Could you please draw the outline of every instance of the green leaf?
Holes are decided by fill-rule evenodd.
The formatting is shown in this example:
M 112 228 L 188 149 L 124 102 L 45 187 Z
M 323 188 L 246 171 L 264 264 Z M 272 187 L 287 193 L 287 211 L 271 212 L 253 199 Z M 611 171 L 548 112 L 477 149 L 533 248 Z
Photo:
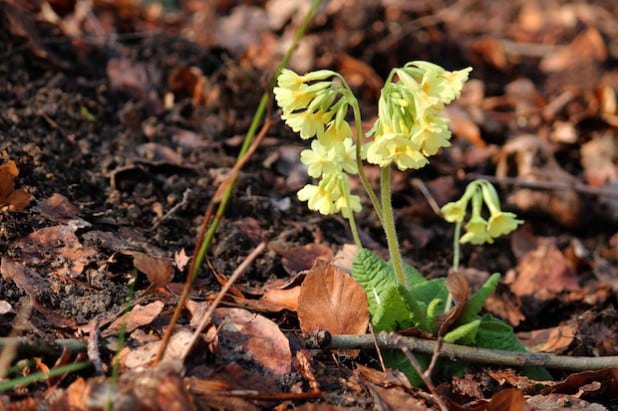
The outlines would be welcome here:
M 484 348 L 498 349 L 519 352 L 526 352 L 525 346 L 520 342 L 514 333 L 512 327 L 503 321 L 489 314 L 485 314 L 481 320 L 481 324 L 477 333 L 477 346 Z M 522 367 L 522 371 L 526 376 L 539 381 L 552 379 L 551 375 L 543 367 Z
M 438 299 L 446 300 L 448 296 L 448 290 L 446 287 L 444 278 L 439 278 L 427 281 L 415 285 L 410 288 L 410 294 L 418 301 L 425 303 L 425 305 L 429 305 L 433 300 Z
M 384 362 L 387 368 L 397 369 L 404 373 L 412 385 L 416 387 L 422 387 L 424 383 L 421 377 L 410 363 L 404 353 L 399 350 L 390 349 L 381 350 Z M 423 354 L 413 354 L 422 368 L 426 369 L 430 362 L 430 356 Z
M 482 321 L 478 319 L 462 325 L 450 331 L 444 335 L 443 340 L 448 343 L 453 343 L 458 342 L 465 345 L 474 345 L 477 335 L 480 326 Z
M 352 275 L 361 285 L 367 294 L 369 310 L 373 314 L 376 310 L 378 306 L 378 297 L 389 287 L 397 284 L 385 261 L 367 249 L 362 249 L 357 252 L 354 258 L 352 265 Z
M 495 290 L 500 280 L 500 273 L 493 273 L 475 294 L 468 299 L 457 321 L 458 324 L 464 324 L 473 320 L 479 313 L 487 300 Z
M 379 304 L 377 304 L 376 309 L 372 314 L 372 322 L 375 332 L 386 331 L 395 331 L 401 329 L 409 328 L 415 325 L 411 317 L 411 312 L 404 295 L 406 291 L 403 287 L 396 285 L 389 285 L 379 296 Z
M 407 288 L 410 288 L 414 286 L 427 281 L 423 275 L 414 267 L 404 262 L 403 264 L 404 270 L 404 274 L 406 278 Z M 395 277 L 394 269 L 391 261 L 386 263 L 386 264 L 393 277 Z

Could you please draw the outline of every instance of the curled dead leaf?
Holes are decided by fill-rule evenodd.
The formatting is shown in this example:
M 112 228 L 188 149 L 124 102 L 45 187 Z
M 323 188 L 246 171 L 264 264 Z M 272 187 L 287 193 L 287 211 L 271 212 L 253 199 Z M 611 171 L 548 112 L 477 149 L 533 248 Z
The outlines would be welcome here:
M 22 188 L 15 191 L 15 181 L 19 173 L 18 169 L 14 161 L 10 160 L 0 166 L 0 212 L 5 210 L 12 211 L 21 211 L 27 207 L 27 206 L 33 198 L 26 190 Z

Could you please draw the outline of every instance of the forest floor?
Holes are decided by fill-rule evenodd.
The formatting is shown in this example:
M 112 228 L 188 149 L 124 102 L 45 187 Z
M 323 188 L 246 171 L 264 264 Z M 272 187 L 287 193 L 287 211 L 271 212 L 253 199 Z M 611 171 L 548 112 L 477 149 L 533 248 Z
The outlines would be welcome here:
M 412 387 L 394 371 L 382 371 L 373 349 L 347 355 L 303 349 L 297 304 L 304 277 L 317 259 L 331 259 L 354 242 L 344 219 L 311 212 L 295 195 L 310 180 L 298 154 L 308 145 L 283 124 L 275 104 L 269 103 L 267 134 L 238 176 L 234 191 L 179 322 L 166 357 L 183 359 L 151 366 L 184 285 L 204 211 L 234 164 L 263 92 L 310 5 L 305 1 L 182 1 L 172 4 L 138 1 L 0 0 L 0 337 L 27 337 L 12 354 L 5 348 L 0 358 L 4 381 L 88 359 L 89 368 L 5 390 L 0 394 L 1 409 L 104 409 L 117 349 L 121 376 L 111 398 L 115 409 L 437 409 L 436 394 L 453 409 L 523 409 L 524 405 L 537 409 L 618 409 L 618 368 L 582 371 L 551 369 L 552 382 L 532 382 L 510 367 L 470 364 L 461 376 L 434 375 L 435 392 Z M 330 1 L 317 12 L 288 66 L 300 73 L 325 67 L 342 73 L 359 97 L 366 130 L 372 127 L 382 84 L 391 69 L 413 60 L 427 60 L 451 69 L 474 68 L 460 98 L 445 110 L 453 131 L 452 146 L 439 152 L 425 168 L 412 172 L 393 172 L 393 201 L 402 255 L 428 278 L 445 277 L 451 268 L 453 226 L 442 219 L 436 207 L 459 198 L 468 182 L 481 176 L 496 183 L 505 207 L 526 221 L 516 232 L 490 245 L 462 247 L 461 266 L 473 289 L 495 271 L 503 274 L 501 284 L 484 309 L 510 323 L 529 350 L 568 356 L 618 356 L 618 4 L 613 1 L 443 1 Z M 188 358 L 176 356 L 235 269 L 264 241 L 268 244 L 232 286 Z M 357 221 L 365 246 L 386 257 L 384 234 L 365 196 Z M 58 350 L 60 340 L 90 344 Z M 378 170 L 367 166 L 368 177 L 377 184 Z M 117 338 L 126 323 L 125 343 Z M 140 271 L 132 286 L 134 266 Z

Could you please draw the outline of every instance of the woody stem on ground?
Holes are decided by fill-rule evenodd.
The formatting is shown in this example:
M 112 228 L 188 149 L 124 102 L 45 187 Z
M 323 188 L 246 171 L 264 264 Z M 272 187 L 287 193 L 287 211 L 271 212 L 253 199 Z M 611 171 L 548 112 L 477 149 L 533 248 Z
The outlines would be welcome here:
M 472 363 L 522 367 L 529 366 L 535 366 L 547 368 L 580 371 L 598 370 L 618 367 L 618 356 L 590 357 L 573 357 L 542 353 L 518 352 L 473 347 L 447 343 L 443 343 L 439 355 L 442 358 L 467 361 Z M 375 336 L 369 334 L 363 335 L 329 335 L 329 338 L 322 338 L 319 345 L 315 346 L 315 339 L 307 338 L 305 342 L 305 348 L 314 349 L 319 348 L 325 350 L 348 350 L 355 349 L 374 350 L 376 345 L 381 349 L 398 349 L 397 345 L 388 333 L 382 332 Z M 401 339 L 411 351 L 421 353 L 430 354 L 434 352 L 437 341 L 414 337 L 402 337 Z

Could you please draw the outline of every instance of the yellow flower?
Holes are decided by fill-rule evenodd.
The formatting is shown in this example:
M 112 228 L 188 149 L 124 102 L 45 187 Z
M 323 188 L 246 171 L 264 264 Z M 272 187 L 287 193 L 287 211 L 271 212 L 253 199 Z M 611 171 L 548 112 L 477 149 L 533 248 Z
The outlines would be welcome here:
M 309 209 L 320 212 L 321 214 L 326 215 L 333 214 L 336 210 L 330 191 L 321 186 L 322 184 L 319 186 L 308 184 L 296 193 L 300 201 L 308 201 L 308 205 Z
M 465 226 L 467 232 L 461 237 L 460 242 L 462 243 L 466 243 L 468 242 L 473 244 L 478 245 L 486 243 L 493 243 L 493 238 L 489 234 L 487 228 L 487 221 L 480 216 L 472 216 L 471 218 Z
M 454 223 L 461 223 L 464 219 L 466 214 L 467 200 L 461 199 L 454 202 L 450 202 L 444 205 L 441 209 L 444 219 L 449 222 Z
M 352 138 L 348 137 L 339 143 L 335 143 L 332 147 L 334 151 L 334 156 L 337 160 L 340 168 L 348 174 L 354 174 L 358 173 L 356 158 L 356 146 L 355 146 Z
M 288 115 L 282 116 L 289 127 L 295 132 L 299 132 L 302 139 L 308 139 L 317 135 L 319 137 L 323 135 L 325 125 L 331 119 L 332 115 L 330 112 L 314 111 L 305 110 L 305 111 L 290 113 Z
M 376 136 L 375 140 L 369 143 L 367 150 L 367 160 L 369 163 L 376 164 L 383 168 L 389 166 L 394 162 L 400 170 L 415 169 L 421 168 L 429 162 L 421 153 L 416 145 L 402 134 L 395 133 Z
M 423 61 L 415 61 L 405 65 L 404 69 L 414 76 L 422 75 L 420 82 L 422 90 L 428 95 L 437 99 L 442 103 L 449 103 L 459 96 L 464 83 L 468 80 L 469 73 L 472 69 L 470 67 L 457 71 L 450 72 L 435 64 Z
M 523 223 L 523 221 L 517 219 L 514 213 L 499 211 L 501 212 L 492 213 L 488 222 L 487 230 L 490 236 L 497 237 L 508 234 L 516 229 L 519 224 Z
M 306 88 L 303 84 L 303 87 L 298 89 L 292 89 L 276 87 L 273 90 L 277 103 L 282 109 L 285 116 L 296 110 L 305 108 L 310 103 L 314 96 L 303 89 Z
M 474 190 L 471 195 L 472 207 L 472 216 L 465 226 L 467 232 L 461 237 L 460 242 L 465 243 L 469 242 L 476 245 L 486 243 L 493 243 L 493 238 L 489 234 L 487 228 L 487 221 L 481 216 L 482 198 L 482 194 L 478 189 L 478 185 L 475 183 Z
M 308 175 L 314 178 L 319 178 L 324 173 L 331 173 L 337 170 L 337 164 L 334 157 L 335 152 L 327 147 L 323 146 L 318 140 L 314 140 L 311 145 L 311 149 L 304 150 L 301 152 L 300 159 L 303 164 L 307 165 L 308 169 L 307 168 Z
M 490 212 L 490 218 L 488 224 L 488 231 L 493 238 L 505 235 L 515 230 L 519 224 L 523 223 L 523 220 L 518 220 L 516 215 L 513 213 L 501 211 L 499 196 L 493 185 L 489 182 L 485 180 L 480 180 L 481 189 L 483 200 Z
M 411 140 L 417 144 L 424 155 L 429 156 L 435 155 L 441 147 L 447 147 L 451 145 L 450 141 L 451 133 L 448 127 L 448 122 L 445 118 L 438 116 L 436 111 L 431 110 L 427 110 L 421 117 L 417 119 L 412 130 Z
M 352 136 L 352 132 L 350 127 L 347 121 L 338 122 L 336 119 L 329 122 L 322 136 L 318 136 L 322 145 L 329 146 L 335 143 L 339 143 Z
M 304 76 L 301 76 L 291 70 L 283 68 L 281 72 L 277 79 L 277 83 L 279 88 L 290 90 L 299 90 L 306 81 Z

